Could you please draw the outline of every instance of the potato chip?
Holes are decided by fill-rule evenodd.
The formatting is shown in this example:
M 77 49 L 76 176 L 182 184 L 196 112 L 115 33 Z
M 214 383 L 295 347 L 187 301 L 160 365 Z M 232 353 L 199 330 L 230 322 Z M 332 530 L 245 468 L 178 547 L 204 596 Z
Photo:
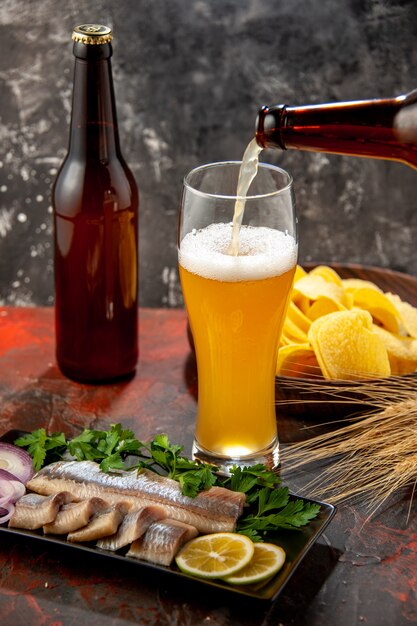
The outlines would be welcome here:
M 398 359 L 393 355 L 388 353 L 391 369 L 391 375 L 398 376 L 414 373 L 417 368 L 417 363 L 414 361 L 410 361 L 403 359 Z
M 411 361 L 415 361 L 415 368 L 417 368 L 417 339 L 410 337 L 405 337 L 393 334 L 378 326 L 374 326 L 374 332 L 379 336 L 387 350 L 388 354 L 393 356 L 398 360 Z
M 314 276 L 317 275 L 322 277 L 327 282 L 333 283 L 342 287 L 342 280 L 334 269 L 328 266 L 320 265 L 313 268 L 309 274 Z
M 316 300 L 322 296 L 332 299 L 346 306 L 347 304 L 343 288 L 333 283 L 328 282 L 321 276 L 311 276 L 310 274 L 297 281 L 294 285 L 292 298 L 294 303 L 306 314 L 310 306 L 311 302 Z
M 299 265 L 297 265 L 294 277 L 294 283 L 304 276 L 308 275 L 307 274 L 307 272 Z
M 354 305 L 354 301 L 353 294 L 350 292 L 346 292 L 345 290 L 345 304 L 347 309 L 352 309 Z
M 342 279 L 342 285 L 346 293 L 357 291 L 355 290 L 363 288 L 368 288 L 372 289 L 376 291 L 382 292 L 382 290 L 376 285 L 370 281 L 365 280 L 356 278 L 351 278 L 347 279 Z
M 372 377 L 389 376 L 391 372 L 387 351 L 381 339 L 373 330 L 372 318 L 369 312 L 356 309 L 331 313 L 314 321 L 309 330 L 308 337 L 311 343 L 324 376 L 330 379 L 339 379 L 352 380 Z
M 280 348 L 278 353 L 277 368 L 277 375 L 295 377 L 314 377 L 321 376 L 321 371 L 316 358 L 314 351 L 309 343 L 295 345 L 288 345 Z
M 400 327 L 400 317 L 397 309 L 387 297 L 382 293 L 367 287 L 357 289 L 352 293 L 354 305 L 364 310 L 367 310 L 371 314 L 375 321 L 379 322 L 385 329 L 393 333 L 398 334 Z
M 399 296 L 391 293 L 387 293 L 386 296 L 389 301 L 394 305 L 397 310 L 400 317 L 401 323 L 403 327 L 403 332 L 414 338 L 417 338 L 417 309 L 408 303 L 401 300 Z
M 301 329 L 287 316 L 285 320 L 281 335 L 281 339 L 282 343 L 287 344 L 295 343 L 297 344 L 302 343 L 306 343 L 308 340 L 306 332 Z
M 306 317 L 313 321 L 321 317 L 330 313 L 346 309 L 346 307 L 336 300 L 332 298 L 328 298 L 327 296 L 320 296 L 309 308 L 306 314 Z
M 299 293 L 311 300 L 314 300 L 323 295 L 337 299 L 342 300 L 344 296 L 344 292 L 343 288 L 333 283 L 329 283 L 321 276 L 316 276 L 308 274 L 297 281 L 294 285 L 293 289 L 295 293 Z
M 300 329 L 306 333 L 307 333 L 311 324 L 310 319 L 293 303 L 295 302 L 290 302 L 287 311 L 287 317 L 292 320 L 295 325 Z
M 326 367 L 326 365 L 319 353 L 318 344 L 318 334 L 321 327 L 326 321 L 326 317 L 325 316 L 316 319 L 311 325 L 308 334 L 308 340 L 314 351 L 323 375 L 325 378 L 329 379 L 332 377 Z

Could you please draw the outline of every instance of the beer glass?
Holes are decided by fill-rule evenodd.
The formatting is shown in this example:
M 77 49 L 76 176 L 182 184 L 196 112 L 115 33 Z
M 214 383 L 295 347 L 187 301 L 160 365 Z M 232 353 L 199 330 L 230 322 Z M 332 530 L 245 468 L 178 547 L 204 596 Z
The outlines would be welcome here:
M 223 162 L 204 165 L 193 170 L 185 177 L 179 219 L 178 247 L 180 276 L 184 299 L 194 342 L 198 373 L 198 410 L 192 457 L 217 465 L 226 475 L 232 466 L 249 466 L 260 462 L 274 469 L 279 466 L 279 448 L 275 407 L 275 374 L 279 339 L 288 303 L 297 261 L 297 239 L 294 195 L 291 175 L 280 168 L 262 163 L 246 197 L 235 196 L 241 162 Z M 229 254 L 235 203 L 240 200 L 245 205 L 239 236 L 238 255 Z

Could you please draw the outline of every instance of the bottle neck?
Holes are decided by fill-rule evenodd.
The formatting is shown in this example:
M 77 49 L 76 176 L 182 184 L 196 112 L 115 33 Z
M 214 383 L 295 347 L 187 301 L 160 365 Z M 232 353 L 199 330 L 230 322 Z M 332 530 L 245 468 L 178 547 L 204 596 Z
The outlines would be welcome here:
M 270 107 L 262 107 L 258 116 L 256 132 L 257 142 L 261 147 L 268 148 L 293 149 L 370 157 L 403 161 L 417 166 L 417 147 L 416 134 L 417 124 L 416 115 L 408 115 L 416 109 L 417 91 L 407 95 L 389 99 L 381 99 L 292 107 L 281 105 Z M 400 119 L 406 119 L 406 125 L 401 130 L 398 123 Z
M 75 62 L 69 152 L 74 156 L 89 160 L 109 161 L 113 156 L 119 155 L 120 151 L 110 55 L 103 58 L 103 55 L 97 54 L 98 50 L 94 50 L 94 54 L 84 56 L 88 58 L 80 58 L 76 56 Z M 98 49 L 101 46 L 93 46 Z

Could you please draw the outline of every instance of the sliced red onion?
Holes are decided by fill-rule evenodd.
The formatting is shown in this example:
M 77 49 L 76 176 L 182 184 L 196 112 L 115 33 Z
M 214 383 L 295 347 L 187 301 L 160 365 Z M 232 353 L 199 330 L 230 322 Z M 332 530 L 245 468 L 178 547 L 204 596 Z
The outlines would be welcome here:
M 34 473 L 32 463 L 32 459 L 28 452 L 12 444 L 0 442 L 0 468 L 5 470 L 10 473 L 16 478 L 25 484 L 30 480 Z
M 26 493 L 26 489 L 25 485 L 14 477 L 13 476 L 11 480 L 6 477 L 2 476 L 2 474 L 10 474 L 4 470 L 0 470 L 0 499 L 5 489 L 3 484 L 7 483 L 11 486 L 13 490 L 11 495 L 9 501 L 13 503 L 21 497 Z M 6 493 L 8 490 L 6 487 Z
M 17 481 L 15 481 L 4 480 L 0 480 L 0 507 L 6 506 L 10 502 L 11 502 L 15 494 L 15 491 L 13 483 Z
M 26 488 L 22 481 L 17 478 L 16 475 L 6 469 L 0 468 L 0 524 L 4 523 L 9 520 L 15 510 L 14 503 L 24 495 L 26 491 Z M 0 463 L 4 464 L 4 457 L 0 454 Z M 6 459 L 10 458 L 9 450 Z
M 14 504 L 10 503 L 8 505 L 4 505 L 0 510 L 0 524 L 7 522 L 10 519 L 14 512 L 15 508 Z
M 13 481 L 19 480 L 15 475 L 5 469 L 0 468 L 0 478 L 8 480 L 15 480 Z

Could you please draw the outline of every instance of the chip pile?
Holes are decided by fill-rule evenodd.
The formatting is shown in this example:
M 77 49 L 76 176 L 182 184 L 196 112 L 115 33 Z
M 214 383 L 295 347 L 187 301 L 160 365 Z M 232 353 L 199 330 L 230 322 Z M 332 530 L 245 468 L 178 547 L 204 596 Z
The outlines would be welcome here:
M 349 380 L 384 377 L 411 373 L 417 370 L 417 309 L 400 299 L 398 295 L 384 292 L 372 282 L 356 278 L 342 279 L 332 267 L 321 265 L 307 273 L 298 265 L 291 298 L 282 332 L 277 363 L 277 375 L 284 376 Z

